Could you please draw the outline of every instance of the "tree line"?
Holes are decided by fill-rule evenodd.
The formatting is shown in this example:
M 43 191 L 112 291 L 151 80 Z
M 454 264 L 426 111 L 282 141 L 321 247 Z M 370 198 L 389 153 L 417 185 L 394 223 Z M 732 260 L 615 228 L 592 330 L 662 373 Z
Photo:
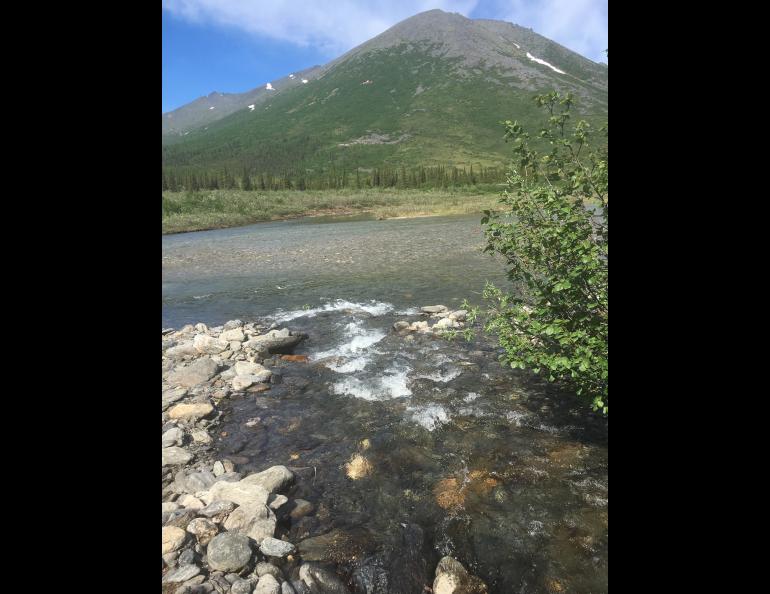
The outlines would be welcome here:
M 246 191 L 303 190 L 318 190 L 352 188 L 357 189 L 380 187 L 403 188 L 434 188 L 468 186 L 479 184 L 502 183 L 506 181 L 505 168 L 478 166 L 463 167 L 437 165 L 439 166 L 360 168 L 353 171 L 339 170 L 333 167 L 326 171 L 289 171 L 279 174 L 266 172 L 258 173 L 245 169 L 237 173 L 225 168 L 214 171 L 164 167 L 162 171 L 162 191 L 191 191 L 225 189 L 238 189 Z

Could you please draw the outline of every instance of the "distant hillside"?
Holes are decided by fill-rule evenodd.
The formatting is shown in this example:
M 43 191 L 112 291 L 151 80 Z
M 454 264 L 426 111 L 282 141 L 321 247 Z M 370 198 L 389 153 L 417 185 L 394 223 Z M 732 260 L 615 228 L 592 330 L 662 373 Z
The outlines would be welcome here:
M 466 18 L 434 9 L 409 18 L 327 64 L 272 82 L 273 91 L 262 87 L 240 95 L 213 94 L 163 116 L 164 132 L 163 164 L 166 171 L 222 171 L 282 174 L 288 171 L 312 174 L 329 170 L 346 171 L 383 167 L 447 165 L 463 167 L 473 165 L 500 166 L 508 161 L 510 149 L 503 141 L 500 119 L 518 119 L 535 133 L 545 116 L 532 102 L 533 95 L 554 89 L 575 94 L 577 113 L 597 125 L 607 120 L 608 89 L 608 67 L 591 61 L 529 30 L 506 22 Z

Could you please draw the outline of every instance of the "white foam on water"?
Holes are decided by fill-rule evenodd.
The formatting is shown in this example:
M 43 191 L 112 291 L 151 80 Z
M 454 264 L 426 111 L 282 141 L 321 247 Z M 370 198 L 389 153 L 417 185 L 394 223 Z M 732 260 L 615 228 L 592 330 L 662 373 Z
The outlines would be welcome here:
M 216 109 L 214 108 L 216 107 L 212 106 L 208 108 L 210 109 L 208 110 L 211 110 Z
M 431 432 L 449 421 L 449 415 L 442 405 L 433 404 L 423 407 L 410 407 L 406 410 L 412 413 L 411 419 L 427 430 Z
M 430 379 L 430 380 L 438 382 L 446 383 L 458 377 L 463 373 L 462 370 L 456 367 L 449 367 L 446 371 L 438 370 L 429 374 L 421 374 L 416 376 L 416 378 Z
M 546 61 L 541 59 L 537 58 L 528 52 L 526 54 L 527 58 L 533 61 L 546 66 L 558 73 L 565 74 L 567 72 L 562 71 Z
M 212 294 L 205 294 L 207 295 L 193 296 L 193 299 L 204 299 L 212 296 L 210 295 Z
M 266 90 L 274 90 L 274 89 L 271 83 L 268 82 L 266 85 Z
M 247 106 L 249 107 L 248 108 L 252 111 L 254 111 L 255 107 L 255 104 L 251 104 Z
M 339 373 L 344 373 L 344 374 L 361 371 L 371 362 L 371 357 L 364 356 L 358 357 L 348 360 L 341 364 L 335 361 L 334 360 L 325 365 L 330 369 Z
M 506 419 L 515 425 L 519 427 L 523 426 L 529 417 L 529 414 L 519 411 L 510 411 L 506 413 Z
M 472 402 L 481 396 L 477 393 L 473 392 L 469 392 L 467 396 L 463 398 L 464 402 Z
M 385 371 L 382 376 L 377 376 L 368 380 L 361 380 L 355 377 L 346 377 L 342 380 L 333 384 L 330 389 L 333 394 L 348 395 L 371 401 L 379 401 L 408 396 L 412 393 L 408 386 L 408 369 L 400 369 L 393 367 Z
M 393 311 L 394 306 L 389 303 L 372 300 L 368 303 L 360 303 L 345 301 L 347 300 L 338 299 L 333 302 L 329 302 L 319 307 L 307 309 L 303 309 L 286 312 L 279 311 L 273 316 L 275 321 L 279 323 L 286 322 L 301 317 L 314 317 L 319 313 L 325 312 L 350 310 L 354 312 L 362 312 L 367 313 L 373 316 L 378 316 Z
M 411 307 L 413 308 L 408 308 L 396 311 L 395 313 L 398 315 L 415 315 L 419 313 L 421 313 L 420 312 L 419 308 L 415 307 Z

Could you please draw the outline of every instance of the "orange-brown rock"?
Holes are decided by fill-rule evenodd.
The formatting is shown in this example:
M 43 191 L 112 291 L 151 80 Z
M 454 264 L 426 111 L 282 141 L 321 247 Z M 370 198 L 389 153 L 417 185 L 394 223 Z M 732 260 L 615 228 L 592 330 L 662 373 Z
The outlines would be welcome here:
M 309 362 L 308 356 L 304 355 L 281 355 L 281 359 L 285 361 L 298 362 Z

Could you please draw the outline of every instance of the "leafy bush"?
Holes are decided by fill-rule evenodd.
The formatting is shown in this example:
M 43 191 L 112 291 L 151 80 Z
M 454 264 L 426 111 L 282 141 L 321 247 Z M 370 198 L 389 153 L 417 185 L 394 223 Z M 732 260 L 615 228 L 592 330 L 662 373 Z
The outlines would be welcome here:
M 495 213 L 486 211 L 483 220 L 487 242 L 486 251 L 501 254 L 509 267 L 508 275 L 514 288 L 508 293 L 490 284 L 485 287 L 484 296 L 487 303 L 485 330 L 497 334 L 505 353 L 502 359 L 513 367 L 529 368 L 551 380 L 570 382 L 578 393 L 591 399 L 593 409 L 608 413 L 608 179 L 607 127 L 602 128 L 598 143 L 589 124 L 581 120 L 567 133 L 572 97 L 554 92 L 536 97 L 538 106 L 547 108 L 549 121 L 539 134 L 550 149 L 542 153 L 531 149 L 529 135 L 518 122 L 505 121 L 506 138 L 514 142 L 514 161 L 501 202 L 506 210 Z

